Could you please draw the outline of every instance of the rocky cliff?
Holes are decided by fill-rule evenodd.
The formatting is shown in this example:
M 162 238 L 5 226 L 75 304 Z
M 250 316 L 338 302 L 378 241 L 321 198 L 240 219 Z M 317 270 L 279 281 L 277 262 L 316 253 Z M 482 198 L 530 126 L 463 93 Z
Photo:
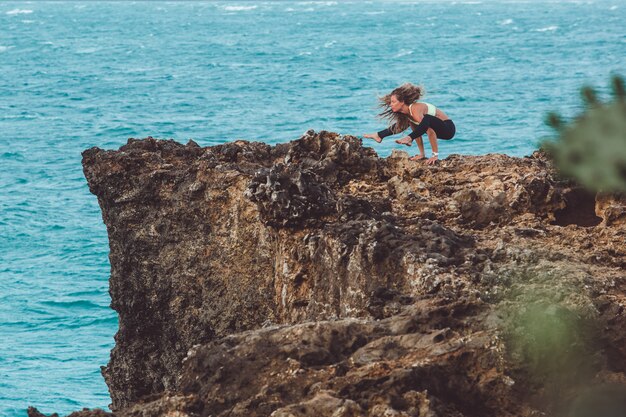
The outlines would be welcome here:
M 92 148 L 83 153 L 84 170 L 91 192 L 97 196 L 109 235 L 112 307 L 119 313 L 120 325 L 110 363 L 102 369 L 118 416 L 503 416 L 586 410 L 601 398 L 605 407 L 619 407 L 626 370 L 626 271 L 626 204 L 623 196 L 590 194 L 556 175 L 544 155 L 516 158 L 503 155 L 451 156 L 432 167 L 409 161 L 406 152 L 395 152 L 384 160 L 354 137 L 310 130 L 299 140 L 275 146 L 241 141 L 207 148 L 152 139 L 133 140 L 115 152 Z M 600 393 L 586 389 L 611 384 Z

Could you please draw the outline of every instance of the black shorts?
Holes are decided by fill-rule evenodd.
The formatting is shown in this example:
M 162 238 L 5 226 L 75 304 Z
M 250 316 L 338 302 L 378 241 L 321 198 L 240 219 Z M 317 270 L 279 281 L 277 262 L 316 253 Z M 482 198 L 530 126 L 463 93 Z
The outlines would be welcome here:
M 425 115 L 424 118 L 420 124 L 420 126 L 427 127 L 433 129 L 438 139 L 449 140 L 453 138 L 455 134 L 456 130 L 454 122 L 450 119 L 444 121 L 434 116 L 429 115 Z

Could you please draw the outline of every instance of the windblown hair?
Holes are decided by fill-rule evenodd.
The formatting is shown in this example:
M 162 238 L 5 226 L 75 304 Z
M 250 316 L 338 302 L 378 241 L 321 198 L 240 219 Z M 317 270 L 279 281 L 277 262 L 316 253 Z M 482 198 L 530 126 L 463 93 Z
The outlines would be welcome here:
M 406 130 L 409 126 L 409 119 L 408 115 L 401 113 L 396 113 L 391 110 L 390 104 L 391 96 L 395 95 L 398 100 L 408 105 L 409 105 L 423 97 L 425 93 L 424 87 L 414 85 L 410 83 L 406 83 L 396 88 L 390 93 L 382 97 L 379 97 L 379 107 L 384 109 L 378 116 L 378 117 L 389 120 L 389 128 L 391 129 L 395 123 L 395 128 L 392 129 L 393 133 L 398 133 Z

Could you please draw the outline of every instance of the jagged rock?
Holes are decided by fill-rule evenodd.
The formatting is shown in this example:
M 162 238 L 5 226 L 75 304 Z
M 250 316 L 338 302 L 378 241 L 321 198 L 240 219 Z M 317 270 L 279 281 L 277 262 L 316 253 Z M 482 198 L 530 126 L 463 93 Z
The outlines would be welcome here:
M 602 219 L 602 223 L 607 226 L 614 225 L 622 225 L 626 224 L 626 195 L 614 193 L 613 194 L 601 193 L 597 193 L 595 201 L 595 214 Z
M 533 415 L 534 410 L 551 410 L 544 394 L 512 352 L 517 352 L 505 338 L 513 312 L 539 297 L 612 329 L 602 333 L 592 369 L 598 372 L 623 372 L 625 360 L 623 322 L 626 255 L 623 201 L 583 193 L 580 188 L 555 176 L 549 161 L 540 153 L 522 159 L 503 155 L 451 156 L 432 167 L 410 161 L 406 152 L 398 151 L 382 160 L 356 137 L 309 131 L 296 141 L 275 146 L 242 141 L 206 148 L 153 139 L 131 140 L 118 151 L 88 150 L 83 153 L 83 167 L 91 192 L 97 195 L 110 241 L 112 307 L 119 313 L 120 325 L 110 363 L 103 370 L 117 416 L 259 415 L 480 416 Z M 562 389 L 575 393 L 574 385 Z
M 269 170 L 262 170 L 253 178 L 245 194 L 252 201 L 257 203 L 262 219 L 266 225 L 281 227 L 287 226 L 296 227 L 312 226 L 328 215 L 336 213 L 336 201 L 330 188 L 319 181 L 316 174 L 306 169 L 300 169 L 291 165 L 277 164 Z
M 493 335 L 472 325 L 461 316 L 471 311 L 480 315 L 481 303 L 464 300 L 438 306 L 431 300 L 423 300 L 412 305 L 401 313 L 377 322 L 353 319 L 312 323 L 253 331 L 231 336 L 193 350 L 187 358 L 180 385 L 182 392 L 196 394 L 205 407 L 202 413 L 209 415 L 285 415 L 289 412 L 300 415 L 331 415 L 335 410 L 326 411 L 313 403 L 320 403 L 318 396 L 330 397 L 330 403 L 345 408 L 345 415 L 384 415 L 384 412 L 365 411 L 379 409 L 405 414 L 410 406 L 400 399 L 411 392 L 428 392 L 428 396 L 446 404 L 447 409 L 461 413 L 468 406 L 489 413 L 509 407 L 511 393 L 505 377 L 497 368 L 501 360 L 498 353 L 489 348 Z M 474 378 L 487 372 L 492 374 L 477 384 Z M 486 394 L 499 389 L 503 395 L 497 398 Z

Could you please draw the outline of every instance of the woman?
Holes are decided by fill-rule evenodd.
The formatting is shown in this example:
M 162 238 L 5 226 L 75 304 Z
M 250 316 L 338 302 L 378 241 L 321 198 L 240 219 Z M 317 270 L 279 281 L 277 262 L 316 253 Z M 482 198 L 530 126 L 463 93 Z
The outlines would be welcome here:
M 448 140 L 453 138 L 455 134 L 455 126 L 453 122 L 443 111 L 428 103 L 422 102 L 417 102 L 424 94 L 423 88 L 410 83 L 406 83 L 380 98 L 380 107 L 386 109 L 378 115 L 380 117 L 390 119 L 390 127 L 377 133 L 363 135 L 364 138 L 370 138 L 379 143 L 387 136 L 403 132 L 410 126 L 413 133 L 395 141 L 397 143 L 410 146 L 415 138 L 419 149 L 419 154 L 410 159 L 416 161 L 425 159 L 425 154 L 422 135 L 427 134 L 433 152 L 432 157 L 427 160 L 427 164 L 434 164 L 438 159 L 438 151 L 437 138 Z

